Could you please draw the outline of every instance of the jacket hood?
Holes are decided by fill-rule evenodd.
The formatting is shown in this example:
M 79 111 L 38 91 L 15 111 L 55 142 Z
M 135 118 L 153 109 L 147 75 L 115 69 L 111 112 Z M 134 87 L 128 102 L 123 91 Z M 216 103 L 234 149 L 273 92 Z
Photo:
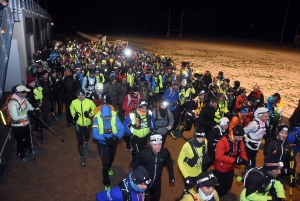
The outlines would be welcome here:
M 112 115 L 110 107 L 107 105 L 103 105 L 101 109 L 101 116 L 100 114 L 101 118 L 108 116 L 112 117 Z

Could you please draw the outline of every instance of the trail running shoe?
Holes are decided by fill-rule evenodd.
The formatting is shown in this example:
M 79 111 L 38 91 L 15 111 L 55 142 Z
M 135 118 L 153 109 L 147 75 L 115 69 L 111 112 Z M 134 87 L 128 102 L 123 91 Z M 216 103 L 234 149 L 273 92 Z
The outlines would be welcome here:
M 25 158 L 22 158 L 22 161 L 25 163 L 29 162 L 29 159 L 27 157 L 23 157 Z
M 86 163 L 86 160 L 84 156 L 82 156 L 81 159 L 81 164 L 83 167 Z
M 66 119 L 61 115 L 59 115 L 58 118 L 62 120 Z
M 55 116 L 54 119 L 56 121 L 60 118 L 57 116 Z
M 108 171 L 109 176 L 113 176 L 114 172 L 113 174 L 113 171 L 111 167 Z
M 110 186 L 105 186 L 104 190 L 105 188 L 105 192 L 106 191 L 110 190 Z
M 177 139 L 177 137 L 175 135 L 174 131 L 170 131 L 170 134 L 173 139 Z

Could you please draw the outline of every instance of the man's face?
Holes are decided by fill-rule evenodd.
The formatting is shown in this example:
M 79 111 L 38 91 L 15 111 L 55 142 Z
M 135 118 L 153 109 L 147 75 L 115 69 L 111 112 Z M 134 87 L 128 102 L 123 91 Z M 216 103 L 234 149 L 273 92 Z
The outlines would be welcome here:
M 229 126 L 229 124 L 225 125 L 220 126 L 222 130 L 227 130 Z
M 83 100 L 85 99 L 85 95 L 81 94 L 80 94 L 76 96 L 79 98 L 78 99 L 82 101 Z
M 161 151 L 162 145 L 161 143 L 154 143 L 150 145 L 151 147 L 151 148 L 155 154 L 159 153 Z
M 88 76 L 92 77 L 95 77 L 95 73 L 92 73 Z
M 111 81 L 112 85 L 115 85 L 117 82 L 117 80 L 115 79 Z
M 145 191 L 147 188 L 147 184 L 143 184 L 145 183 L 141 184 L 137 184 L 137 187 L 141 189 L 143 191 Z
M 199 143 L 203 143 L 204 139 L 203 137 L 198 137 L 196 138 Z
M 288 132 L 283 130 L 278 133 L 278 138 L 279 136 L 280 140 L 285 141 L 288 135 Z
M 24 99 L 26 97 L 27 93 L 28 92 L 24 92 L 22 93 L 16 93 L 16 95 L 20 97 L 22 99 Z
M 141 107 L 140 108 L 141 113 L 142 112 L 146 112 L 147 110 L 147 106 L 143 106 Z
M 42 72 L 44 70 L 40 67 L 38 67 L 37 70 L 37 72 Z
M 71 75 L 71 71 L 70 70 L 66 70 L 65 73 L 66 76 L 70 76 Z
M 274 178 L 278 177 L 281 173 L 281 167 L 280 167 L 274 170 L 270 171 L 268 171 L 268 173 L 269 175 Z
M 265 113 L 259 117 L 262 122 L 266 123 L 269 119 L 270 114 L 269 113 Z
M 5 8 L 8 4 L 8 2 L 3 0 L 2 2 L 1 0 L 1 3 Z
M 31 86 L 33 88 L 35 88 L 36 84 L 36 83 L 37 82 L 33 81 L 28 85 Z
M 126 82 L 126 79 L 122 79 L 122 84 L 126 84 L 127 80 Z
M 210 106 L 216 109 L 218 104 L 217 102 L 210 102 Z
M 47 79 L 49 75 L 50 74 L 46 73 L 43 75 L 43 79 Z
M 179 85 L 173 85 L 173 88 L 176 92 L 179 88 Z
M 238 136 L 232 135 L 234 136 L 234 140 L 237 142 L 241 141 L 242 139 L 243 141 L 243 136 Z
M 200 96 L 199 94 L 199 99 L 202 100 L 204 100 L 205 96 L 205 94 L 201 94 Z

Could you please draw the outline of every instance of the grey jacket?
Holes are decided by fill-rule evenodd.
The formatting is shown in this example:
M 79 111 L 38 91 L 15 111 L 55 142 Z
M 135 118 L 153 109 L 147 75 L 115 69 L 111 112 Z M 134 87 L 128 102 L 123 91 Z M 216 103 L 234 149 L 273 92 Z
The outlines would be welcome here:
M 152 111 L 152 115 L 154 119 L 155 129 L 155 133 L 161 134 L 162 135 L 166 135 L 168 131 L 169 130 L 165 127 L 170 126 L 172 129 L 173 123 L 174 125 L 174 120 L 173 115 L 169 109 L 165 109 L 167 110 L 166 117 L 164 119 L 162 118 L 158 109 L 156 109 Z M 157 119 L 156 117 L 157 114 Z

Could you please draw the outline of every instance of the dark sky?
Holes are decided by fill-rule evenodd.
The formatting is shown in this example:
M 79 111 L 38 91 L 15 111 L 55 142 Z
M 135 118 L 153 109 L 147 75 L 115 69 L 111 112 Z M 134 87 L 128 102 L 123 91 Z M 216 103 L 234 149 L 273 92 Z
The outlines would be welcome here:
M 164 1 L 160 0 L 110 0 L 106 1 L 100 0 L 87 1 L 65 0 L 48 0 L 48 11 L 53 17 L 56 32 L 65 33 L 77 30 L 85 32 L 102 33 L 135 33 L 166 34 L 168 26 L 169 9 L 171 9 L 171 15 L 170 28 L 175 29 L 180 29 L 180 22 L 181 12 L 183 9 L 183 34 L 199 34 L 233 36 L 263 39 L 274 40 L 279 40 L 283 24 L 287 6 L 289 0 L 231 0 L 227 1 L 221 0 L 197 1 L 187 0 L 168 0 Z M 290 0 L 290 3 L 284 36 L 284 40 L 291 42 L 293 40 L 296 32 L 297 26 L 300 22 L 300 0 Z M 45 2 L 40 0 L 40 4 L 45 8 Z

